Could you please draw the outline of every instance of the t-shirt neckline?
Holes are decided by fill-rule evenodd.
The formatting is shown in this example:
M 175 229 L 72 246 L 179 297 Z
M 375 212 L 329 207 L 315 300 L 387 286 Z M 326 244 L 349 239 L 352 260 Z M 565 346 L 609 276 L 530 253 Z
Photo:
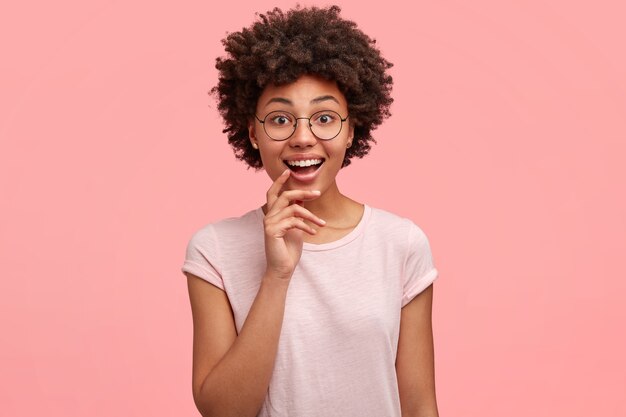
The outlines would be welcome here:
M 303 245 L 303 251 L 322 251 L 334 249 L 345 245 L 351 242 L 361 235 L 371 215 L 371 207 L 364 203 L 364 210 L 361 218 L 355 227 L 347 234 L 337 240 L 320 244 L 304 242 Z M 256 210 L 259 218 L 263 219 L 264 215 L 262 207 L 260 207 Z

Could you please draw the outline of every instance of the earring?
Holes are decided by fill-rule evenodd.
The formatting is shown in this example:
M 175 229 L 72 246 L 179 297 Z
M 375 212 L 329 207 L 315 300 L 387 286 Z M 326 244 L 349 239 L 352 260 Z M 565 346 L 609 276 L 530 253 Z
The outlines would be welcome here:
M 347 148 L 350 148 L 352 144 L 352 142 L 348 142 L 350 143 L 347 143 Z
M 258 145 L 254 142 L 252 142 L 252 146 L 254 149 L 258 149 Z

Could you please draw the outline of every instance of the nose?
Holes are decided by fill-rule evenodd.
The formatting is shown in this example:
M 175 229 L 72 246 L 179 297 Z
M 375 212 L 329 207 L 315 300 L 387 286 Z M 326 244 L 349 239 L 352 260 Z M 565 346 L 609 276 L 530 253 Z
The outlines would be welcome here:
M 289 139 L 290 146 L 295 147 L 309 147 L 314 146 L 317 142 L 317 138 L 313 134 L 311 130 L 309 125 L 310 121 L 306 118 L 298 118 L 296 128 L 292 135 Z

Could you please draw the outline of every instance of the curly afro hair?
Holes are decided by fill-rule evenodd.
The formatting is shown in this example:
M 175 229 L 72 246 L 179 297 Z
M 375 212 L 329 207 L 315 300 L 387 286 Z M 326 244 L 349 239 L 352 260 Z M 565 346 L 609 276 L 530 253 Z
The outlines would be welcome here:
M 285 13 L 277 7 L 265 14 L 256 14 L 261 18 L 248 28 L 229 34 L 222 41 L 228 56 L 217 58 L 216 67 L 219 72 L 219 83 L 209 92 L 217 97 L 219 111 L 225 122 L 225 132 L 236 156 L 257 170 L 262 168 L 261 157 L 249 141 L 248 122 L 254 115 L 258 99 L 267 85 L 283 85 L 296 81 L 301 75 L 312 74 L 334 81 L 347 100 L 349 114 L 355 129 L 353 143 L 347 150 L 342 167 L 349 165 L 353 157 L 361 158 L 368 153 L 374 140 L 371 133 L 386 118 L 390 116 L 392 77 L 385 71 L 394 65 L 382 57 L 373 40 L 355 26 L 354 22 L 342 19 L 339 15 L 341 10 L 339 6 L 302 8 L 298 6 Z

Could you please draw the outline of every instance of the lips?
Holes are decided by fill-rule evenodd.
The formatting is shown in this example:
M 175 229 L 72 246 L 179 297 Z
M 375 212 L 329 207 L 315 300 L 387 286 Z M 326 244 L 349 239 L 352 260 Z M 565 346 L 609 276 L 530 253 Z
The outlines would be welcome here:
M 316 157 L 299 157 L 299 158 L 284 160 L 284 164 L 291 170 L 291 178 L 301 182 L 312 182 L 317 176 L 325 160 L 324 158 Z

